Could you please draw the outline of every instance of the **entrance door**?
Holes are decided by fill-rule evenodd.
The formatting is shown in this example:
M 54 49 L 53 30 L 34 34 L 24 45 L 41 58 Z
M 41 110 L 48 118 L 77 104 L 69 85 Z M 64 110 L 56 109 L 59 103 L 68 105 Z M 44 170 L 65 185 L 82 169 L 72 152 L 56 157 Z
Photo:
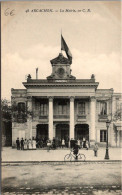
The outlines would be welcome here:
M 76 125 L 75 126 L 75 139 L 78 140 L 78 139 L 83 140 L 83 138 L 86 138 L 84 139 L 89 141 L 89 125 L 87 124 L 78 124 Z
M 61 139 L 62 140 L 63 139 L 67 139 L 65 138 L 69 137 L 69 125 L 67 124 L 57 124 L 56 127 L 56 138 Z
M 38 124 L 37 127 L 37 134 L 36 138 L 40 140 L 41 139 L 48 139 L 48 124 Z

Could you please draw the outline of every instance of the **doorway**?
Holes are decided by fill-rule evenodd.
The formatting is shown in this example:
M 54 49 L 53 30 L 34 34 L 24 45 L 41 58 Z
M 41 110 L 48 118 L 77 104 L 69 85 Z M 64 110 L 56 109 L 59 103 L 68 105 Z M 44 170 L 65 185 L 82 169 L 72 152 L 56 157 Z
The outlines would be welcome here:
M 56 138 L 61 139 L 61 140 L 64 139 L 66 140 L 67 137 L 69 137 L 69 125 L 67 124 L 57 124 L 56 127 Z
M 89 125 L 87 124 L 76 124 L 75 127 L 75 139 L 78 140 L 78 139 L 83 140 L 83 138 L 86 138 L 84 139 L 89 141 Z
M 41 139 L 43 139 L 47 140 L 48 138 L 48 124 L 39 124 L 38 123 L 37 128 L 36 138 L 40 140 Z

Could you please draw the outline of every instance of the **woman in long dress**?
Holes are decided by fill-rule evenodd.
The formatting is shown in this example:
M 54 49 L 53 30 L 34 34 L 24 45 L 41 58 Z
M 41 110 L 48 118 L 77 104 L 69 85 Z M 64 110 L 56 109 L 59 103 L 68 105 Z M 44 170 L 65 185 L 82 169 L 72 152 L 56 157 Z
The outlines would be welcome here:
M 36 149 L 36 141 L 33 137 L 32 143 L 33 149 Z
M 32 142 L 30 138 L 29 141 L 29 149 L 32 149 Z
M 87 139 L 86 141 L 86 148 L 88 151 L 89 147 L 89 143 Z
M 66 140 L 62 139 L 62 149 L 65 145 L 65 141 Z
M 24 143 L 24 150 L 27 150 L 27 140 L 25 138 Z

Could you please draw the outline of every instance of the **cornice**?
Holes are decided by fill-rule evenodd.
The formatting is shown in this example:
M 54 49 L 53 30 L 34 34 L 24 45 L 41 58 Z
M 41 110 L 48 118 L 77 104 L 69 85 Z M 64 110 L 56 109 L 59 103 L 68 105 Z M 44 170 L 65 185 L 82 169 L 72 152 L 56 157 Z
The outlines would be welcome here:
M 89 84 L 91 83 L 85 83 L 87 84 L 83 83 L 79 84 L 81 83 L 47 83 L 43 84 L 39 83 L 23 83 L 25 87 L 58 87 L 62 86 L 63 87 L 80 87 L 78 86 L 87 87 L 96 87 L 97 89 L 98 83 L 93 83 Z

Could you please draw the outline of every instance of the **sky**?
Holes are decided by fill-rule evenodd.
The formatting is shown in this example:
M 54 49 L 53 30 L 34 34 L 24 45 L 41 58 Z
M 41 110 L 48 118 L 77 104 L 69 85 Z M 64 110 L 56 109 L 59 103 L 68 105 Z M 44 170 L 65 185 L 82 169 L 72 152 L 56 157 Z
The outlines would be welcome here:
M 34 80 L 36 76 L 36 68 L 38 68 L 39 79 L 44 79 L 51 74 L 52 68 L 50 62 L 50 60 L 58 56 L 61 46 L 61 32 L 73 56 L 73 62 L 71 66 L 72 71 L 72 75 L 79 79 L 90 79 L 91 75 L 95 74 L 96 82 L 99 82 L 99 89 L 106 89 L 113 88 L 115 92 L 121 92 L 121 60 L 120 56 L 121 42 L 121 15 L 120 11 L 121 11 L 120 1 L 98 1 L 79 1 L 71 2 L 63 1 L 55 2 L 51 1 L 46 2 L 35 1 L 31 2 L 2 2 L 1 27 L 2 25 L 1 40 L 2 57 L 1 78 L 1 94 L 2 98 L 11 99 L 11 88 L 18 89 L 23 89 L 24 87 L 22 83 L 26 81 L 26 75 L 30 74 Z M 43 10 L 46 9 L 53 9 L 53 12 L 32 12 L 33 9 Z M 66 12 L 66 8 L 71 11 Z

